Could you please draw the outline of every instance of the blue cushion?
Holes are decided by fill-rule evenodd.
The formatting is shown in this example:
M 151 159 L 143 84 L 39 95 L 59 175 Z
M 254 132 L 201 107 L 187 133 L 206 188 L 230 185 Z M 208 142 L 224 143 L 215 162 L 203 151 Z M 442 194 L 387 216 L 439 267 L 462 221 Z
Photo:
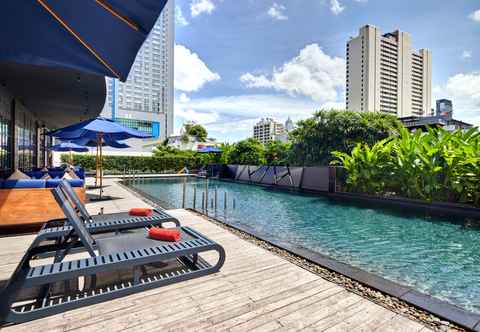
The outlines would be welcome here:
M 83 168 L 78 166 L 75 166 L 74 169 L 75 174 L 81 179 L 85 179 L 85 172 Z
M 46 172 L 38 171 L 28 171 L 30 172 L 25 172 L 25 174 L 29 176 L 33 179 L 41 179 Z
M 4 187 L 3 186 L 4 180 L 2 179 L 0 179 L 0 189 Z
M 63 167 L 52 167 L 47 169 L 50 171 L 63 171 L 66 169 Z
M 83 187 L 84 185 L 84 181 L 81 179 L 68 179 L 67 182 L 73 187 Z M 48 188 L 52 188 L 56 187 L 61 183 L 62 179 L 50 179 L 46 181 L 46 187 Z
M 5 189 L 22 188 L 45 188 L 46 182 L 45 184 L 45 180 L 31 179 L 22 179 L 20 180 L 5 180 L 3 184 L 3 188 Z
M 55 178 L 61 179 L 64 175 L 65 172 L 62 169 L 61 171 L 55 170 L 56 171 L 49 170 L 48 174 L 49 174 L 52 179 L 57 179 Z

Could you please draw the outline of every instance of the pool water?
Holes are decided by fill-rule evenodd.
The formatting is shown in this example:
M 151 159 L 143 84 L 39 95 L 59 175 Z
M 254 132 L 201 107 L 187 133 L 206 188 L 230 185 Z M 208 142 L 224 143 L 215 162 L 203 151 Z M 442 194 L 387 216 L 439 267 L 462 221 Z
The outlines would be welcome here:
M 456 218 L 436 218 L 409 211 L 394 211 L 371 206 L 339 203 L 323 196 L 294 193 L 269 189 L 261 186 L 209 180 L 209 214 L 216 214 L 211 205 L 214 195 L 214 189 L 217 188 L 217 216 L 233 225 L 246 226 L 277 241 L 300 246 L 323 254 L 391 280 L 408 286 L 471 311 L 480 313 L 480 226 L 478 222 Z M 145 180 L 132 186 L 154 197 L 166 208 L 182 208 L 183 179 L 178 178 Z M 188 178 L 186 186 L 186 207 L 193 207 L 193 188 L 196 187 L 196 208 L 201 210 L 202 194 L 205 190 L 205 179 Z M 227 209 L 224 210 L 224 195 L 227 191 Z

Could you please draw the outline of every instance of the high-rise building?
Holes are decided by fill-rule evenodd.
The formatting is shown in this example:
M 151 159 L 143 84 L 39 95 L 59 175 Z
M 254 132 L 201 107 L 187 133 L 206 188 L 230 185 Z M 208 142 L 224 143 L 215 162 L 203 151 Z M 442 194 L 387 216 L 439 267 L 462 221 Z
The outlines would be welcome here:
M 288 132 L 292 131 L 295 127 L 293 122 L 289 116 L 285 123 L 285 128 L 286 132 Z
M 284 140 L 286 136 L 286 132 L 283 124 L 277 122 L 271 118 L 263 118 L 255 124 L 253 137 L 262 143 L 265 144 L 272 141 L 279 140 Z
M 174 0 L 169 0 L 165 6 L 151 33 L 145 41 L 137 55 L 126 82 L 121 82 L 117 79 L 107 78 L 107 97 L 102 116 L 112 119 L 129 127 L 146 132 L 159 139 L 163 139 L 172 134 L 174 125 L 173 113 L 174 107 L 174 28 L 174 13 L 175 7 Z
M 436 101 L 436 116 L 440 116 L 448 119 L 452 119 L 453 113 L 453 104 L 451 100 L 445 99 L 441 99 Z
M 347 41 L 347 61 L 346 104 L 348 110 L 357 111 L 378 111 L 397 115 L 398 117 L 413 116 L 423 116 L 428 115 L 431 109 L 431 52 L 425 48 L 418 51 L 412 50 L 410 34 L 399 31 L 383 34 L 378 28 L 371 25 L 367 25 L 359 29 L 359 35 Z

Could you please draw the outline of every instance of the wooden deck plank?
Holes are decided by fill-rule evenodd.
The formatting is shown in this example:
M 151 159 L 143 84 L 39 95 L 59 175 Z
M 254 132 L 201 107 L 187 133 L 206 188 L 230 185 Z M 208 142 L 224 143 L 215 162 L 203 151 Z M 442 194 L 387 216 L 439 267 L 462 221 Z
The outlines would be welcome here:
M 169 213 L 180 219 L 183 225 L 191 226 L 223 246 L 226 251 L 227 259 L 220 273 L 155 289 L 23 324 L 5 327 L 1 330 L 14 332 L 40 330 L 57 331 L 81 331 L 104 330 L 111 332 L 126 330 L 139 331 L 247 331 L 252 330 L 261 331 L 304 330 L 311 331 L 356 329 L 360 331 L 424 331 L 424 326 L 392 312 L 311 273 L 264 249 L 242 239 L 220 227 L 190 212 L 183 210 L 173 210 Z M 8 278 L 33 238 L 29 235 L 9 238 L 0 238 L 0 278 Z M 139 206 L 145 206 L 144 202 L 110 180 L 106 180 L 105 196 L 126 197 L 111 204 L 104 204 L 105 213 L 114 212 L 120 207 L 124 210 Z M 90 210 L 99 212 L 102 202 L 88 205 Z M 214 255 L 204 255 L 207 261 L 215 259 Z

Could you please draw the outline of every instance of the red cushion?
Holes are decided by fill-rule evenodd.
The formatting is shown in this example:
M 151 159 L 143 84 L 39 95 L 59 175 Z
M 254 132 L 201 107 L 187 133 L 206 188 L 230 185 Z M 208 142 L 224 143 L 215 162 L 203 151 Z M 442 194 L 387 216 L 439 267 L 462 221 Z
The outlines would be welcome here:
M 180 231 L 176 229 L 167 229 L 155 227 L 151 227 L 149 230 L 148 234 L 150 238 L 158 240 L 165 241 L 176 242 L 180 240 Z
M 147 217 L 152 215 L 153 214 L 153 210 L 149 208 L 132 208 L 131 210 L 130 208 L 129 214 L 133 216 L 145 216 Z

